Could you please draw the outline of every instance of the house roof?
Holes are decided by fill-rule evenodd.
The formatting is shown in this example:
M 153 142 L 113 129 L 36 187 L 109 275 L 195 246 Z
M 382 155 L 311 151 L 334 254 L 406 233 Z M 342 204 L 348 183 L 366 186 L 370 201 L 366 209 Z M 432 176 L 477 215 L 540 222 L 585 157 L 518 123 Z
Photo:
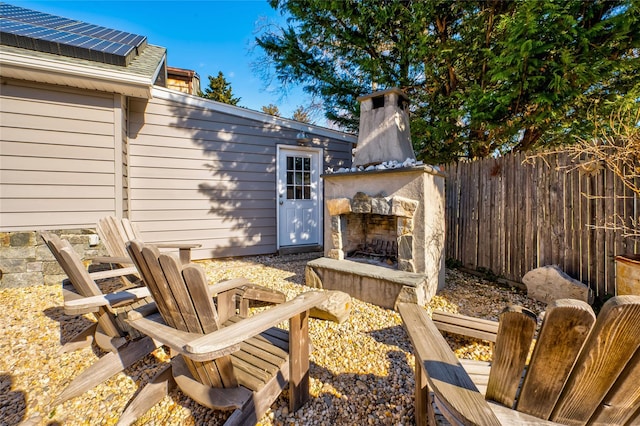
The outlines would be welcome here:
M 80 22 L 2 3 L 2 27 L 0 33 L 0 77 L 11 78 L 116 93 L 134 97 L 150 98 L 153 85 L 159 80 L 163 82 L 166 76 L 166 48 L 148 45 L 145 37 Z M 110 39 L 115 32 L 117 39 Z
M 190 78 L 190 79 L 195 77 L 199 79 L 199 76 L 197 72 L 193 70 L 180 68 L 176 67 L 167 66 L 167 73 L 170 75 L 185 77 Z
M 179 103 L 190 106 L 212 110 L 222 113 L 245 118 L 269 124 L 278 127 L 292 129 L 299 132 L 305 132 L 315 135 L 329 137 L 353 145 L 357 143 L 357 136 L 340 131 L 312 124 L 300 122 L 290 119 L 278 117 L 261 112 L 192 95 L 161 87 L 155 86 L 153 89 L 153 98 L 162 99 Z
M 125 66 L 147 46 L 147 37 L 54 15 L 5 3 L 0 3 L 0 44 L 12 46 L 71 57 L 88 59 L 92 61 Z
M 133 97 L 150 98 L 152 86 L 161 73 L 165 73 L 166 49 L 158 46 L 148 45 L 146 49 L 126 67 L 95 62 L 82 59 L 67 57 L 8 46 L 0 46 L 0 77 L 12 78 L 79 88 L 117 93 Z

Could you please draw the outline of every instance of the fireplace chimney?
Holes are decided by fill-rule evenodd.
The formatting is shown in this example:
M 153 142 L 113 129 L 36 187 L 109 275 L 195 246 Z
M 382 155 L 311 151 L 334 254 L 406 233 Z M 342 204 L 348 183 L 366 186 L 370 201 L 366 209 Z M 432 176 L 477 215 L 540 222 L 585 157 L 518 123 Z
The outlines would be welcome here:
M 360 109 L 359 135 L 357 145 L 355 149 L 353 167 L 375 165 L 389 161 L 395 161 L 401 163 L 408 159 L 415 160 L 415 155 L 411 143 L 408 113 L 409 99 L 399 88 L 392 88 L 387 90 L 377 92 L 359 97 Z

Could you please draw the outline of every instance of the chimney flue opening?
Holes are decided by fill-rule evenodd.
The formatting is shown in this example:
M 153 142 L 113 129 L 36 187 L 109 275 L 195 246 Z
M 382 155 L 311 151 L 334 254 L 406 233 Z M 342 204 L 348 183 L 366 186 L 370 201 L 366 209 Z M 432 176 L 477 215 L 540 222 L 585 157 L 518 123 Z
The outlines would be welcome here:
M 385 104 L 385 96 L 383 95 L 379 96 L 377 96 L 372 98 L 372 109 L 376 109 L 383 108 Z

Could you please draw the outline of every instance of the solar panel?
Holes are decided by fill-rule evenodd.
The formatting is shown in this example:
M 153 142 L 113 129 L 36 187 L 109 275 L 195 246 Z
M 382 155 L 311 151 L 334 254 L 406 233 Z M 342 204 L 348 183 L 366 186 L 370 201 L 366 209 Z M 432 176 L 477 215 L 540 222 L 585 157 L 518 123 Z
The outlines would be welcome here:
M 126 66 L 147 46 L 147 38 L 143 36 L 53 15 L 0 2 L 0 44 L 77 58 L 101 62 L 115 65 Z

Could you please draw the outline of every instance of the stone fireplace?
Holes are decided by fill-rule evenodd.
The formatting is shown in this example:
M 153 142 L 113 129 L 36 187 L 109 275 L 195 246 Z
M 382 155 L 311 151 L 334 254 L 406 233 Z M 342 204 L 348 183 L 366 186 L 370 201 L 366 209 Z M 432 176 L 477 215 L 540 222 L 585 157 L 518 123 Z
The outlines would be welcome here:
M 324 175 L 324 239 L 325 257 L 308 263 L 306 274 L 307 285 L 344 291 L 359 299 L 385 307 L 394 308 L 398 302 L 427 303 L 437 290 L 444 286 L 444 176 L 436 168 L 416 162 L 410 141 L 406 108 L 409 102 L 397 88 L 359 98 L 362 103 L 358 145 L 355 150 L 353 167 Z

